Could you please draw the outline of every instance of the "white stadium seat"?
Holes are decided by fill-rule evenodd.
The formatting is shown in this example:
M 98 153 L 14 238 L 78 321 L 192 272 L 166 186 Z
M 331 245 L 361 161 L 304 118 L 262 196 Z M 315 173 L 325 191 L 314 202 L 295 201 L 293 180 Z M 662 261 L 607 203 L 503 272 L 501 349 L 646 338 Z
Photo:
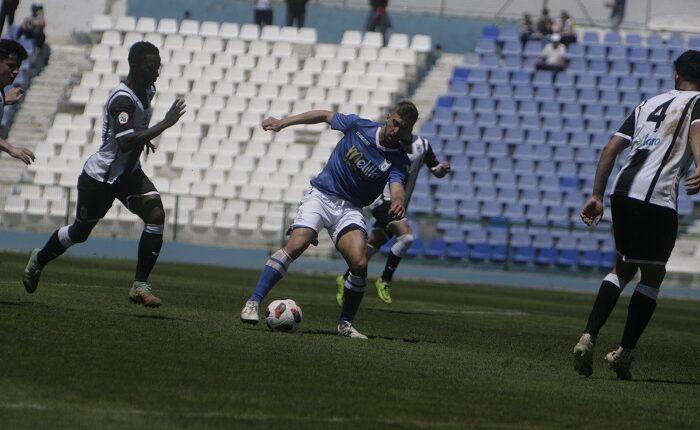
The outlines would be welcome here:
M 286 26 L 280 29 L 277 41 L 282 41 L 292 43 L 296 43 L 300 40 L 298 40 L 299 28 Z
M 270 42 L 274 41 L 279 40 L 280 27 L 273 25 L 267 25 L 262 28 L 260 35 L 260 39 L 266 41 L 270 41 Z
M 413 35 L 410 48 L 417 52 L 426 53 L 432 51 L 432 44 L 431 37 L 427 35 Z
M 384 44 L 383 37 L 382 33 L 376 32 L 365 32 L 362 39 L 362 47 L 368 47 L 381 48 Z
M 186 36 L 195 36 L 199 35 L 199 22 L 194 20 L 184 19 L 180 24 L 179 30 L 179 34 Z
M 163 18 L 158 22 L 157 32 L 163 34 L 168 35 L 172 35 L 177 34 L 177 22 L 175 19 Z
M 139 17 L 136 24 L 135 30 L 139 32 L 146 33 L 152 33 L 156 32 L 157 25 L 155 19 L 151 17 Z
M 209 21 L 205 21 L 201 23 L 199 30 L 199 35 L 203 37 L 214 37 L 219 36 L 219 25 L 217 22 Z
M 393 33 L 390 37 L 387 46 L 394 48 L 409 48 L 409 38 L 407 34 L 397 33 Z
M 258 39 L 260 34 L 260 29 L 258 25 L 252 24 L 244 24 L 240 27 L 240 31 L 238 35 L 239 39 L 250 41 Z
M 121 46 L 122 42 L 121 36 L 119 32 L 114 30 L 105 31 L 102 35 L 101 44 L 109 46 Z
M 224 39 L 234 39 L 239 37 L 239 24 L 235 23 L 226 22 L 221 24 L 219 31 L 218 36 Z
M 302 44 L 308 44 L 312 45 L 317 43 L 317 33 L 315 28 L 306 27 L 300 28 L 297 34 L 296 42 Z
M 116 20 L 114 27 L 114 29 L 118 31 L 125 32 L 134 31 L 136 27 L 136 18 L 129 16 L 119 16 Z
M 341 45 L 353 46 L 358 47 L 362 45 L 362 32 L 353 30 L 348 30 L 344 32 L 341 41 Z
M 113 25 L 112 18 L 108 15 L 100 14 L 94 15 L 91 25 L 91 30 L 94 32 L 102 32 L 107 31 L 113 29 Z

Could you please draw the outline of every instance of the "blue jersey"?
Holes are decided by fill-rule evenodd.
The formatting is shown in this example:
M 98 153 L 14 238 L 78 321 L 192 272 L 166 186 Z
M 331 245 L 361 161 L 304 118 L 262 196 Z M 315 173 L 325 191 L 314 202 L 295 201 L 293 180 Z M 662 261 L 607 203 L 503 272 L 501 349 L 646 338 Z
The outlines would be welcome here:
M 311 185 L 327 194 L 339 197 L 359 207 L 367 206 L 379 196 L 387 183 L 397 182 L 403 184 L 410 166 L 409 158 L 404 150 L 383 148 L 380 144 L 378 136 L 381 124 L 361 118 L 356 115 L 347 115 L 335 113 L 331 122 L 331 128 L 343 132 L 344 136 L 337 144 L 326 165 L 319 175 L 311 181 Z

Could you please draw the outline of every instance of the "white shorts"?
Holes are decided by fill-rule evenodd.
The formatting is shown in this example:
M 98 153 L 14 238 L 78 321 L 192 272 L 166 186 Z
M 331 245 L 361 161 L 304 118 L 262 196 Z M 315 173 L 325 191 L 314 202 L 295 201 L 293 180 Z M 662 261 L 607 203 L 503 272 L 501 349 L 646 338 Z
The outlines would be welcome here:
M 311 186 L 305 193 L 300 203 L 295 220 L 291 228 L 305 227 L 313 230 L 318 234 L 322 228 L 326 228 L 333 242 L 336 243 L 339 235 L 349 227 L 354 225 L 361 229 L 366 236 L 366 228 L 363 214 L 361 209 L 349 202 L 338 197 L 328 195 Z

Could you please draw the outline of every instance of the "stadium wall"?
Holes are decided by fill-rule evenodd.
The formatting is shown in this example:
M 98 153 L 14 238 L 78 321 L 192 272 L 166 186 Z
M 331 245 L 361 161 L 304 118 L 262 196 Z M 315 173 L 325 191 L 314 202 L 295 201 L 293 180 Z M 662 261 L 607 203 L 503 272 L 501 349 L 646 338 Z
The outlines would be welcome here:
M 468 52 L 473 50 L 484 26 L 489 25 L 505 26 L 513 22 L 502 20 L 469 19 L 462 17 L 409 13 L 388 10 L 393 24 L 392 32 L 411 34 L 427 34 L 431 36 L 434 46 L 441 45 L 444 52 Z M 126 14 L 132 16 L 148 16 L 158 18 L 167 18 L 182 19 L 185 11 L 190 11 L 192 19 L 202 21 L 253 23 L 253 2 L 249 1 L 185 0 L 150 0 L 146 2 L 138 0 L 128 0 Z M 316 28 L 319 43 L 339 43 L 344 32 L 348 30 L 362 30 L 367 16 L 367 10 L 362 10 L 314 5 L 308 5 L 305 26 Z M 274 8 L 273 25 L 284 25 L 286 18 L 286 6 L 278 3 Z

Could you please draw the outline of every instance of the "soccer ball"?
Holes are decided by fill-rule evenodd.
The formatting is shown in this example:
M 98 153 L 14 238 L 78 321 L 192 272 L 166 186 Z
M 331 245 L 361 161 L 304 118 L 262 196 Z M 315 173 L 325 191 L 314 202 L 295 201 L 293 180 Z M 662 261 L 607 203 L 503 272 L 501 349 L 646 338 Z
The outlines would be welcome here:
M 265 316 L 266 322 L 268 327 L 271 331 L 275 331 L 291 333 L 295 332 L 298 328 L 302 320 L 302 310 L 292 299 L 285 299 L 283 300 L 275 300 L 269 304 Z

